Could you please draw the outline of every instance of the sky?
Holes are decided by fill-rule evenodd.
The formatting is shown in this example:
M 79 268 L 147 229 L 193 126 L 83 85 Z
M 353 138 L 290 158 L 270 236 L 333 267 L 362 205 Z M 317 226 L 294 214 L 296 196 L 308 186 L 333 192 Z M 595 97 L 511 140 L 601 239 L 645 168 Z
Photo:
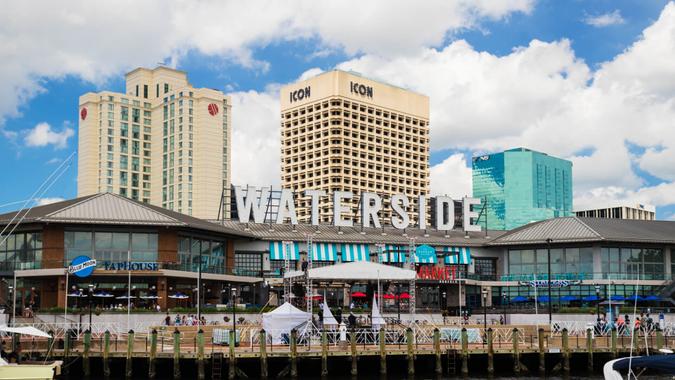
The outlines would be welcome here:
M 17 209 L 26 199 L 38 204 L 76 197 L 78 97 L 88 91 L 124 91 L 124 74 L 138 66 L 153 67 L 160 63 L 186 71 L 193 86 L 215 88 L 233 96 L 233 183 L 258 185 L 279 184 L 279 87 L 337 67 L 429 95 L 431 107 L 431 193 L 459 197 L 471 194 L 471 156 L 523 146 L 573 161 L 574 208 L 620 202 L 655 204 L 658 218 L 675 220 L 675 2 L 655 0 L 614 1 L 497 0 L 445 0 L 418 2 L 391 0 L 319 2 L 311 0 L 285 1 L 77 1 L 61 2 L 28 0 L 8 2 L 0 16 L 0 154 L 4 180 L 0 188 L 0 212 Z M 63 169 L 52 187 L 37 189 L 61 164 Z

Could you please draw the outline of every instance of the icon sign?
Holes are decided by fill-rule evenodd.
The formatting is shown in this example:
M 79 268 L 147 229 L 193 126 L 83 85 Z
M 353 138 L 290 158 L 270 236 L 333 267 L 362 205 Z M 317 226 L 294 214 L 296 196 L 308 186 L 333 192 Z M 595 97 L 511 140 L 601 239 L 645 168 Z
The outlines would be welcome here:
M 70 265 L 68 268 L 68 272 L 78 277 L 83 278 L 87 277 L 91 275 L 95 269 L 96 265 L 96 260 L 92 259 L 87 256 L 82 255 L 77 257 L 72 260 Z
M 212 103 L 208 105 L 208 111 L 211 116 L 216 116 L 214 115 L 218 114 L 219 110 L 218 106 L 214 103 Z
M 82 120 L 85 120 L 87 116 L 87 108 L 85 107 L 81 109 L 80 114 Z

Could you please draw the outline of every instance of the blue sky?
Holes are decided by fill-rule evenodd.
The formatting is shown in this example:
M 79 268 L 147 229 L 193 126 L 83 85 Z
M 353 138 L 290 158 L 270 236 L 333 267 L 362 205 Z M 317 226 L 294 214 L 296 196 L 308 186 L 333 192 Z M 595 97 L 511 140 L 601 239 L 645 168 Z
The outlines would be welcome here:
M 248 123 L 275 133 L 276 86 L 296 80 L 309 69 L 353 68 L 372 76 L 419 90 L 432 96 L 432 128 L 438 128 L 439 143 L 432 145 L 431 163 L 439 174 L 465 166 L 472 154 L 511 146 L 521 142 L 573 160 L 580 173 L 578 181 L 575 173 L 576 202 L 606 201 L 617 198 L 658 204 L 658 218 L 674 218 L 675 198 L 658 185 L 671 186 L 675 175 L 656 162 L 673 158 L 669 146 L 638 139 L 641 114 L 635 115 L 635 123 L 623 129 L 624 155 L 603 154 L 601 139 L 570 150 L 545 143 L 541 129 L 558 130 L 563 114 L 554 100 L 573 97 L 575 93 L 595 99 L 596 84 L 611 78 L 612 83 L 633 85 L 633 76 L 642 78 L 641 99 L 655 99 L 651 105 L 661 110 L 675 97 L 674 87 L 662 71 L 631 73 L 623 61 L 640 61 L 637 57 L 616 58 L 644 38 L 643 31 L 658 21 L 669 2 L 665 1 L 506 1 L 500 9 L 446 10 L 449 18 L 457 21 L 427 25 L 421 14 L 410 19 L 417 29 L 438 28 L 441 34 L 389 38 L 385 14 L 379 19 L 352 19 L 344 25 L 344 37 L 339 27 L 298 26 L 291 16 L 260 20 L 254 17 L 232 38 L 213 36 L 189 35 L 177 29 L 175 40 L 163 42 L 163 48 L 145 50 L 142 42 L 125 50 L 125 38 L 100 41 L 85 39 L 77 33 L 96 22 L 86 7 L 69 9 L 68 20 L 78 19 L 77 27 L 63 27 L 64 32 L 53 36 L 53 44 L 44 47 L 48 52 L 20 51 L 3 58 L 7 76 L 0 81 L 0 100 L 22 98 L 0 110 L 0 158 L 3 164 L 5 183 L 0 189 L 0 206 L 28 198 L 61 161 L 77 149 L 77 104 L 80 94 L 104 89 L 116 91 L 123 90 L 123 73 L 132 68 L 163 61 L 187 71 L 193 86 L 210 87 L 233 93 L 240 110 L 234 108 L 234 131 L 244 140 L 255 137 L 247 134 Z M 444 71 L 444 66 L 421 51 L 449 54 L 443 61 L 453 65 L 455 78 L 463 78 L 462 57 L 486 65 L 484 73 L 504 72 L 517 77 L 504 79 L 529 87 L 552 88 L 546 99 L 536 94 L 504 94 L 504 88 L 490 88 L 503 77 L 489 81 L 479 72 L 467 76 L 469 84 L 488 105 L 513 99 L 508 120 L 488 120 L 472 125 L 472 114 L 462 116 L 470 121 L 458 122 L 442 108 L 449 103 L 433 103 L 443 89 L 405 80 L 405 72 L 398 76 L 399 62 L 415 62 L 431 76 Z M 42 198 L 70 198 L 76 196 L 77 167 L 74 163 Z M 41 37 L 36 20 L 26 20 L 27 28 L 13 24 L 0 27 L 0 36 L 25 44 Z M 593 125 L 614 123 L 611 108 L 583 118 Z M 83 38 L 78 44 L 101 44 L 113 53 L 91 53 L 65 40 Z M 262 172 L 255 178 L 235 173 L 235 180 L 267 182 L 275 174 Z M 557 64 L 546 59 L 569 62 L 533 78 L 526 72 Z M 667 53 L 675 50 L 672 39 L 656 39 L 667 52 L 655 59 L 669 60 Z M 10 5 L 6 16 L 27 17 L 19 5 Z M 614 105 L 634 99 L 635 89 L 631 86 Z M 569 116 L 583 113 L 576 102 L 569 101 Z M 667 88 L 655 87 L 652 78 L 662 74 Z M 51 134 L 35 134 L 39 123 L 47 123 Z M 440 192 L 467 191 L 446 183 Z M 533 39 L 543 42 L 543 57 L 532 44 Z M 651 120 L 647 130 L 669 127 Z M 501 121 L 511 129 L 498 138 Z M 521 124 L 516 107 L 528 110 Z M 510 61 L 521 61 L 516 70 L 509 69 Z M 121 19 L 117 22 L 122 30 L 130 20 Z M 613 174 L 605 166 L 623 166 Z M 14 209 L 14 205 L 0 207 L 0 212 Z M 71 137 L 61 133 L 70 129 L 75 133 Z M 347 13 L 337 9 L 334 18 Z M 456 80 L 449 81 L 448 89 L 454 88 Z M 675 21 L 663 16 L 663 24 Z M 462 52 L 450 55 L 451 47 Z M 450 132 L 459 138 L 450 141 Z M 257 22 L 279 25 L 253 25 Z M 238 159 L 235 148 L 235 172 Z M 194 23 L 203 22 L 195 15 Z

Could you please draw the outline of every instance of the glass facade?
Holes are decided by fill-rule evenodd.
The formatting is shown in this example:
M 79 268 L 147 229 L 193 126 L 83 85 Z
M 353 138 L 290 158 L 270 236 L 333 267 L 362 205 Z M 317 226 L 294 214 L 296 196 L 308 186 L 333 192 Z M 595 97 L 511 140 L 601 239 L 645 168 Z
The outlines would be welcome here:
M 42 234 L 39 232 L 22 232 L 18 233 L 13 233 L 9 235 L 3 235 L 0 239 L 0 270 L 10 271 L 16 269 L 40 269 L 42 258 Z
M 70 263 L 75 257 L 82 255 L 94 258 L 99 261 L 120 262 L 128 261 L 130 255 L 131 261 L 140 262 L 158 262 L 158 236 L 154 233 L 140 233 L 97 231 L 64 231 L 64 256 L 66 265 Z
M 639 272 L 639 278 L 646 280 L 659 280 L 664 278 L 664 257 L 662 249 L 644 248 L 624 248 L 602 247 L 602 258 L 603 278 L 610 279 L 636 279 Z
M 580 248 L 559 248 L 551 249 L 551 274 L 554 279 L 590 279 L 594 278 L 593 258 L 593 251 L 592 247 L 584 247 Z M 515 281 L 524 280 L 541 279 L 546 279 L 548 274 L 548 254 L 547 249 L 524 249 L 520 250 L 508 250 L 508 275 L 502 276 L 502 280 L 510 280 Z
M 236 252 L 235 256 L 234 273 L 232 273 L 236 275 L 249 276 L 260 276 L 262 269 L 262 253 L 256 252 Z
M 485 226 L 486 220 L 488 229 L 499 230 L 510 230 L 534 221 L 572 215 L 572 162 L 525 149 L 519 148 L 496 154 L 474 157 L 472 165 L 473 171 L 473 196 L 487 201 L 487 212 L 480 216 L 478 223 Z
M 225 273 L 225 241 L 205 239 L 193 237 L 182 236 L 179 238 L 178 257 L 178 269 L 180 270 L 197 272 L 199 269 L 199 258 L 201 252 L 201 271 L 205 273 Z

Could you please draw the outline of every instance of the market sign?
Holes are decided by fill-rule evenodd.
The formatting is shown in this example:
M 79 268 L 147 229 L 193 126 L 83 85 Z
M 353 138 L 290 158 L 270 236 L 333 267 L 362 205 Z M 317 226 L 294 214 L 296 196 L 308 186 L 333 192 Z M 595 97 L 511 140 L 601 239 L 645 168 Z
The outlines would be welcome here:
M 68 268 L 68 273 L 76 276 L 81 278 L 85 278 L 91 275 L 95 269 L 97 262 L 95 259 L 91 259 L 90 257 L 82 255 L 77 257 L 72 260 Z
M 550 283 L 552 288 L 560 288 L 567 287 L 571 285 L 577 285 L 582 283 L 578 280 L 575 281 L 569 280 L 552 280 Z M 534 287 L 538 288 L 541 287 L 549 287 L 549 280 L 532 280 L 530 281 L 519 281 L 519 285 Z
M 449 266 L 438 266 L 420 265 L 417 271 L 417 279 L 422 280 L 430 280 L 443 281 L 454 280 L 454 273 Z
M 117 271 L 158 271 L 159 267 L 158 263 L 154 262 L 130 262 L 126 261 L 122 262 L 118 262 L 104 261 L 103 264 L 104 270 Z

